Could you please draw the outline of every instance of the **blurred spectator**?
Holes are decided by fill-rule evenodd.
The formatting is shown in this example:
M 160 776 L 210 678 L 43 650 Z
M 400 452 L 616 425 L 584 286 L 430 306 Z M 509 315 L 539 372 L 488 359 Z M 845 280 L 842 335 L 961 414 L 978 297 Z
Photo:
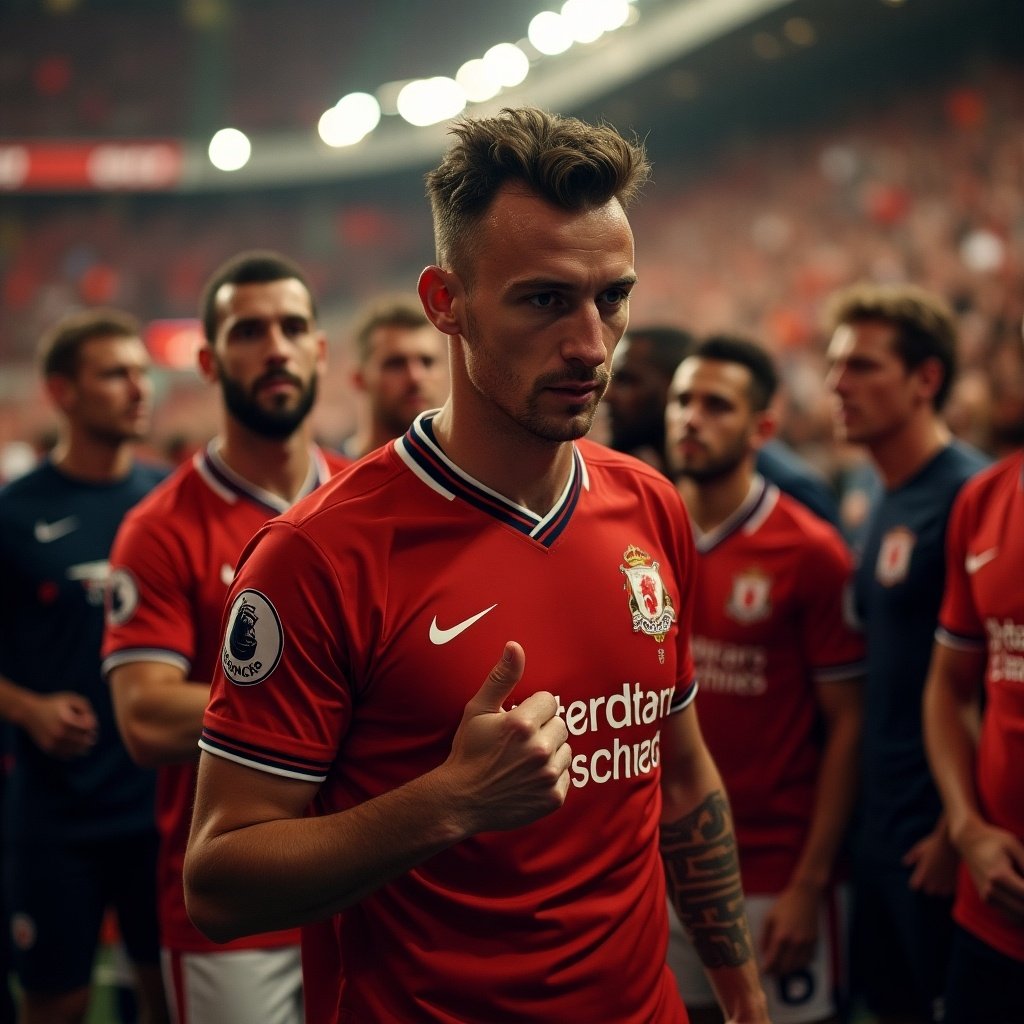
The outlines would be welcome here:
M 775 429 L 771 405 L 778 374 L 763 349 L 745 339 L 717 336 L 699 345 L 674 374 L 666 414 L 669 463 L 687 486 L 681 487 L 690 515 L 699 562 L 693 636 L 701 727 L 722 774 L 733 810 L 743 884 L 773 1024 L 821 1024 L 838 1021 L 836 965 L 839 959 L 836 883 L 838 865 L 856 789 L 864 641 L 844 615 L 853 562 L 839 533 L 755 473 L 755 453 Z M 692 945 L 677 922 L 670 921 L 669 961 L 694 1024 L 722 1021 Z
M 953 439 L 940 414 L 956 370 L 956 328 L 952 311 L 932 293 L 906 285 L 860 285 L 838 292 L 831 300 L 828 386 L 835 395 L 836 429 L 841 441 L 865 445 L 883 483 L 869 513 L 856 576 L 855 605 L 866 636 L 868 654 L 859 823 L 855 852 L 852 964 L 855 988 L 880 1019 L 928 1024 L 942 1019 L 941 1001 L 951 933 L 950 905 L 955 857 L 925 756 L 921 720 L 921 701 L 945 571 L 943 542 L 950 506 L 962 483 L 986 463 L 982 454 Z
M 954 504 L 947 539 L 948 572 L 925 697 L 925 730 L 931 769 L 941 791 L 952 838 L 962 858 L 954 907 L 956 926 L 946 989 L 946 1024 L 1016 1024 L 1024 1019 L 1024 793 L 1021 766 L 1024 762 L 1024 590 L 1019 579 L 1024 561 L 1024 451 L 1019 450 L 964 485 Z M 1024 430 L 1024 415 L 1017 423 Z
M 420 412 L 441 407 L 448 395 L 449 384 L 447 339 L 436 330 L 426 317 L 418 298 L 394 297 L 377 299 L 359 314 L 353 332 L 357 366 L 353 374 L 353 383 L 358 399 L 357 430 L 343 445 L 346 454 L 353 460 L 404 434 Z
M 203 936 L 187 916 L 182 883 L 182 868 L 189 829 L 202 718 L 209 696 L 209 675 L 218 658 L 221 618 L 237 560 L 247 542 L 265 522 L 317 487 L 347 460 L 325 454 L 313 445 L 309 417 L 326 357 L 326 337 L 317 324 L 315 303 L 303 272 L 289 260 L 269 251 L 245 252 L 221 266 L 204 289 L 202 304 L 205 343 L 197 354 L 204 381 L 218 389 L 223 418 L 221 431 L 195 458 L 179 466 L 167 482 L 132 511 L 117 534 L 110 559 L 118 585 L 109 606 L 103 654 L 119 725 L 133 759 L 160 771 L 158 818 L 162 835 L 159 884 L 161 940 L 166 979 L 173 992 L 172 1015 L 179 1024 L 299 1024 L 304 1014 L 297 928 L 218 945 Z
M 668 392 L 675 369 L 694 346 L 693 335 L 679 328 L 660 325 L 629 328 L 613 356 L 611 381 L 605 395 L 610 431 L 609 446 L 637 457 L 666 473 L 665 412 Z M 836 500 L 827 483 L 782 441 L 771 437 L 756 452 L 757 470 L 773 483 L 833 524 L 839 523 Z
M 120 930 L 134 964 L 140 1002 L 147 1023 L 167 1021 L 158 960 L 155 881 L 157 850 L 153 773 L 132 765 L 117 730 L 109 691 L 99 670 L 104 596 L 110 580 L 108 556 L 120 518 L 166 474 L 166 470 L 136 462 L 132 446 L 146 434 L 151 420 L 149 361 L 136 320 L 116 310 L 94 310 L 63 319 L 44 338 L 39 353 L 47 391 L 61 418 L 60 438 L 50 457 L 0 490 L 0 714 L 13 725 L 13 758 L 4 801 L 5 925 L 13 940 L 14 967 L 22 989 L 21 1024 L 80 1024 L 85 1019 L 100 928 L 107 906 L 116 907 Z

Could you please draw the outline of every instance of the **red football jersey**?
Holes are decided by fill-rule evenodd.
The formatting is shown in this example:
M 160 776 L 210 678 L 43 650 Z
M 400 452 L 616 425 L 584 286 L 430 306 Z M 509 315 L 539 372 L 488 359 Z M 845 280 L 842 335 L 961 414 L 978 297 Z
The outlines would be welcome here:
M 270 518 L 286 510 L 289 504 L 239 478 L 218 456 L 214 441 L 136 506 L 123 520 L 111 552 L 111 597 L 103 645 L 104 673 L 119 665 L 139 661 L 164 661 L 182 668 L 189 680 L 209 681 L 216 664 L 224 606 L 237 560 L 246 543 Z M 297 932 L 255 936 L 224 945 L 211 942 L 188 919 L 184 903 L 182 873 L 194 795 L 196 763 L 165 765 L 158 769 L 157 820 L 161 836 L 158 883 L 161 942 L 165 947 L 183 952 L 264 947 L 298 942 Z M 303 496 L 340 469 L 349 465 L 349 460 L 317 450 Z
M 856 679 L 863 676 L 864 641 L 845 611 L 853 568 L 852 560 L 837 530 L 756 476 L 750 495 L 736 512 L 716 530 L 697 537 L 699 598 L 693 616 L 693 648 L 700 693 L 697 699 L 702 731 L 723 777 L 731 801 L 745 891 L 770 895 L 781 891 L 790 879 L 809 830 L 821 758 L 821 742 L 815 687 L 818 682 Z
M 612 1020 L 624 1024 L 684 1022 L 687 1018 L 665 963 L 667 932 L 665 890 L 658 846 L 661 727 L 695 692 L 688 640 L 694 557 L 686 514 L 675 490 L 660 474 L 627 457 L 584 440 L 575 449 L 572 476 L 555 508 L 542 518 L 472 480 L 443 456 L 425 414 L 402 439 L 379 451 L 263 530 L 248 548 L 233 587 L 218 672 L 201 746 L 262 770 L 322 784 L 316 804 L 321 814 L 357 805 L 435 768 L 446 758 L 464 709 L 511 638 L 524 645 L 527 666 L 512 701 L 542 689 L 557 694 L 573 751 L 570 792 L 562 809 L 521 829 L 478 835 L 430 859 L 339 916 L 335 932 L 346 977 L 338 1019 L 383 1022 Z
M 1020 579 L 1024 561 L 1024 453 L 1018 453 L 985 470 L 964 485 L 953 507 L 947 537 L 946 583 L 936 639 L 951 647 L 987 651 L 984 712 L 976 763 L 976 782 L 980 806 L 985 819 L 1024 840 L 1024 592 Z M 953 915 L 962 926 L 1007 955 L 1024 961 L 1024 929 L 982 903 L 966 867 L 961 866 Z

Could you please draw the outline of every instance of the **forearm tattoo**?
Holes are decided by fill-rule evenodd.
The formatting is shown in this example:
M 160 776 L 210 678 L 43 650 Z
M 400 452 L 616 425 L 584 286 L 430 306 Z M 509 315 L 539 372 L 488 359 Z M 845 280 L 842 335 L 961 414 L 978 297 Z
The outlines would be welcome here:
M 661 850 L 669 896 L 689 934 L 704 965 L 708 967 L 740 966 L 752 957 L 752 944 L 745 916 L 736 844 L 727 800 L 721 791 L 715 791 L 693 811 L 677 821 L 661 824 Z

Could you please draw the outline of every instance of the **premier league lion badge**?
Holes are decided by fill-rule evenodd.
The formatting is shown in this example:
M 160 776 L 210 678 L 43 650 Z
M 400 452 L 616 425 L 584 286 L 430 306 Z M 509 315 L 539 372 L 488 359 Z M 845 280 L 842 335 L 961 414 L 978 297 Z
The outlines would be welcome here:
M 676 618 L 676 614 L 671 597 L 666 591 L 659 572 L 659 562 L 653 562 L 649 554 L 631 543 L 623 555 L 626 565 L 620 565 L 619 569 L 626 577 L 625 588 L 628 594 L 633 630 L 651 637 L 661 644 Z
M 244 590 L 233 602 L 221 651 L 221 664 L 226 677 L 237 685 L 248 686 L 260 683 L 272 673 L 280 660 L 284 643 L 283 630 L 275 608 L 263 594 L 254 590 Z

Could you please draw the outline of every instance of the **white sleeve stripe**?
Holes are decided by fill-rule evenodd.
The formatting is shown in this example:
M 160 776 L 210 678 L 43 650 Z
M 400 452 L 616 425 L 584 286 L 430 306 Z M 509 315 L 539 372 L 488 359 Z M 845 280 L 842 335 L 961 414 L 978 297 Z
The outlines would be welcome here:
M 201 749 L 211 754 L 260 771 L 302 781 L 323 782 L 326 778 L 326 774 L 314 774 L 304 773 L 269 764 L 265 762 L 246 758 L 208 743 L 202 739 L 197 743 Z

